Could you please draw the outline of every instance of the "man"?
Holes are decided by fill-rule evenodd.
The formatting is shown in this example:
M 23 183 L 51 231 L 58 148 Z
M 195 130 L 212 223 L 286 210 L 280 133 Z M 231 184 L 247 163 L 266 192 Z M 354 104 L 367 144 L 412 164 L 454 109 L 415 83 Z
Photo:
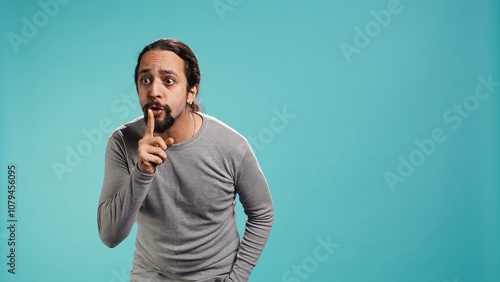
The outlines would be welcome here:
M 138 225 L 131 281 L 248 281 L 251 271 L 256 264 L 268 238 L 274 217 L 273 205 L 266 181 L 253 152 L 246 139 L 225 124 L 210 116 L 199 112 L 197 96 L 201 76 L 197 60 L 191 49 L 182 42 L 171 39 L 161 39 L 146 46 L 140 54 L 135 71 L 135 83 L 144 117 L 138 118 L 116 129 L 109 138 L 106 151 L 105 174 L 98 210 L 98 227 L 101 240 L 109 247 L 115 247 L 128 236 L 135 221 Z M 234 207 L 236 194 L 238 195 L 247 216 L 246 226 L 241 243 L 236 226 Z

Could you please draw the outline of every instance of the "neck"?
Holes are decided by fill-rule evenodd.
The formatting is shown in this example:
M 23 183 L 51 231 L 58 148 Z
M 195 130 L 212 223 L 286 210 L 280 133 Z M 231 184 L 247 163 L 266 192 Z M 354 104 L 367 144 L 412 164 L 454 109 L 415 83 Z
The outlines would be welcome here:
M 199 128 L 198 115 L 195 113 L 191 113 L 189 107 L 186 107 L 182 113 L 177 117 L 174 124 L 166 131 L 160 135 L 163 139 L 172 138 L 174 139 L 174 144 L 182 143 L 192 138 L 196 132 Z

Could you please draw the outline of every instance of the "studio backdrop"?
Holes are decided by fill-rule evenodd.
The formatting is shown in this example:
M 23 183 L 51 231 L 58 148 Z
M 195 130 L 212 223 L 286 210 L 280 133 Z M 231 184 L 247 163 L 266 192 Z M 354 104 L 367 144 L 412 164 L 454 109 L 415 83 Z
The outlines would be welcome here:
M 500 51 L 500 2 L 495 0 L 465 1 L 400 0 L 316 1 L 211 0 L 207 1 L 155 0 L 149 1 L 3 0 L 0 5 L 0 112 L 1 118 L 0 169 L 0 281 L 44 281 L 121 282 L 129 280 L 136 228 L 118 247 L 110 249 L 100 241 L 97 229 L 97 209 L 104 173 L 104 153 L 108 137 L 116 127 L 142 115 L 132 77 L 138 54 L 145 45 L 159 38 L 176 38 L 188 44 L 198 57 L 202 75 L 199 96 L 204 112 L 227 123 L 248 139 L 266 176 L 275 206 L 275 220 L 269 241 L 249 280 L 255 282 L 343 281 L 412 282 L 481 282 L 500 281 Z M 240 235 L 246 218 L 240 205 L 236 207 Z

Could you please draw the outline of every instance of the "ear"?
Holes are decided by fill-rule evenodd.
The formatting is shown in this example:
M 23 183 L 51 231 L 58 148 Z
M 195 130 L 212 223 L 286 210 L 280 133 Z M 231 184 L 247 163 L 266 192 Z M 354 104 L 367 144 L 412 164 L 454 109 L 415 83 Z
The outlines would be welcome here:
M 194 101 L 198 92 L 198 84 L 197 84 L 193 86 L 189 90 L 187 98 L 187 102 L 190 104 Z

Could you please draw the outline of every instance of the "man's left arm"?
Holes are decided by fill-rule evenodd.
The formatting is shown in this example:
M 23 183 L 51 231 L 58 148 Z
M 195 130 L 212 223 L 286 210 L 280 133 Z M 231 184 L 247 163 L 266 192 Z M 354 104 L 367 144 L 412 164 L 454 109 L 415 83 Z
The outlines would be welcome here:
M 228 281 L 240 282 L 247 281 L 253 268 L 256 264 L 261 254 L 268 239 L 274 218 L 274 210 L 272 201 L 267 182 L 254 154 L 249 144 L 246 153 L 238 167 L 235 179 L 235 188 L 244 209 L 247 219 L 243 236 L 236 260 L 229 276 Z

